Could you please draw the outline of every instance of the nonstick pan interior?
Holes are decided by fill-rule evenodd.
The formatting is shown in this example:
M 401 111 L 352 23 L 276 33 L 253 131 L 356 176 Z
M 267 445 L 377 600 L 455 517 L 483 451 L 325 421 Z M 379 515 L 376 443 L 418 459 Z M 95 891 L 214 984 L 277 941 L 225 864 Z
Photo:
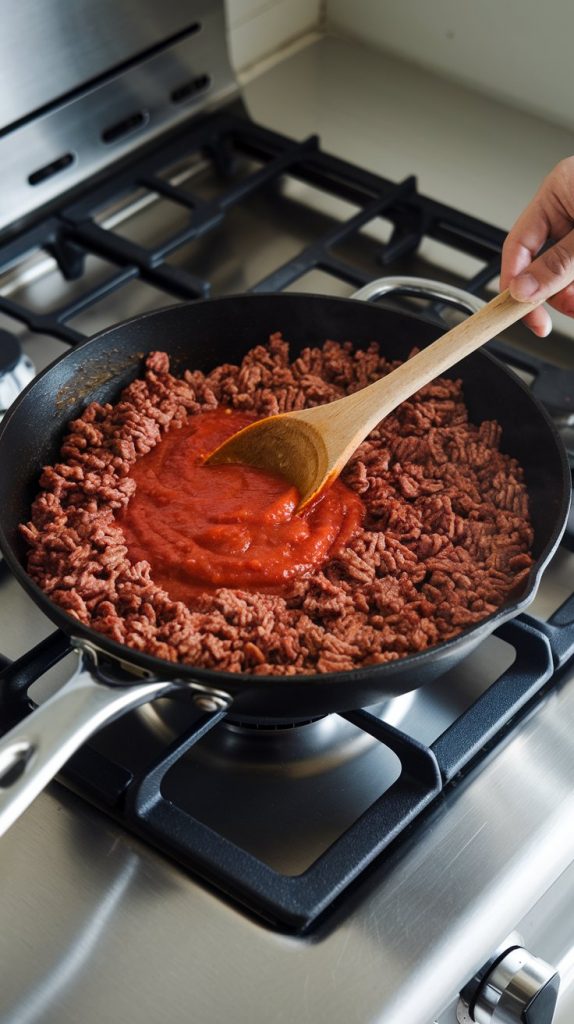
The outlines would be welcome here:
M 249 348 L 266 342 L 270 334 L 280 330 L 291 345 L 292 358 L 305 346 L 329 340 L 350 341 L 358 348 L 376 340 L 387 357 L 405 359 L 413 346 L 424 346 L 437 336 L 437 329 L 415 317 L 350 300 L 304 295 L 245 295 L 176 306 L 120 325 L 74 349 L 35 380 L 7 417 L 0 435 L 0 488 L 2 495 L 0 542 L 12 570 L 51 618 L 69 633 L 89 638 L 110 654 L 152 672 L 191 677 L 227 690 L 243 713 L 300 716 L 367 705 L 424 684 L 450 668 L 496 626 L 528 603 L 535 591 L 539 575 L 558 542 L 566 520 L 570 485 L 568 469 L 561 442 L 548 416 L 525 386 L 512 374 L 482 351 L 469 357 L 448 375 L 462 378 L 471 420 L 497 419 L 503 428 L 503 450 L 517 457 L 525 469 L 535 536 L 533 555 L 536 561 L 527 590 L 509 605 L 452 640 L 421 653 L 385 665 L 320 676 L 294 677 L 253 677 L 173 665 L 129 649 L 79 625 L 59 609 L 34 585 L 21 566 L 25 553 L 18 536 L 18 524 L 27 519 L 42 465 L 55 461 L 67 422 L 79 414 L 89 401 L 116 401 L 123 386 L 141 373 L 145 353 L 158 348 L 169 353 L 175 374 L 188 367 L 207 370 L 221 363 L 239 361 Z

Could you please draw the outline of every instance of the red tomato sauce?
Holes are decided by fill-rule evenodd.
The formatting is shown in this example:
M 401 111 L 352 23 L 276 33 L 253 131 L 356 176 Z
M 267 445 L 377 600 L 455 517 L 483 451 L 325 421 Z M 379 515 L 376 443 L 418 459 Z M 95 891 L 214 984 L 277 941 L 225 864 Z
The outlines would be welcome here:
M 300 515 L 293 514 L 299 498 L 297 489 L 280 476 L 242 465 L 204 466 L 205 457 L 232 434 L 257 419 L 249 413 L 222 408 L 192 416 L 183 427 L 170 429 L 154 449 L 140 459 L 130 471 L 137 490 L 119 519 L 132 561 L 146 560 L 151 564 L 154 580 L 174 599 L 190 604 L 198 594 L 222 587 L 279 593 L 293 580 L 313 573 L 344 546 L 363 519 L 363 506 L 360 498 L 338 480 L 315 502 Z

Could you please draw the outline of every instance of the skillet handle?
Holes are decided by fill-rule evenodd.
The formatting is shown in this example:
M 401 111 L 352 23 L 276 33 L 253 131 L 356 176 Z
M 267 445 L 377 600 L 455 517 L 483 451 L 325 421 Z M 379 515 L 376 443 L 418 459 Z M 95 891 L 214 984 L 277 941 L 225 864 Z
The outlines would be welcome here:
M 21 722 L 0 739 L 0 836 L 12 825 L 70 757 L 93 733 L 125 712 L 173 689 L 173 682 L 155 680 L 125 686 L 113 685 L 98 674 L 91 653 L 81 650 L 78 668 L 65 685 Z
M 449 284 L 429 279 L 401 275 L 385 277 L 375 280 L 366 285 L 349 297 L 365 301 L 371 301 L 392 293 L 397 293 L 420 298 L 433 299 L 459 308 L 471 314 L 482 309 L 485 303 L 482 299 L 465 290 Z

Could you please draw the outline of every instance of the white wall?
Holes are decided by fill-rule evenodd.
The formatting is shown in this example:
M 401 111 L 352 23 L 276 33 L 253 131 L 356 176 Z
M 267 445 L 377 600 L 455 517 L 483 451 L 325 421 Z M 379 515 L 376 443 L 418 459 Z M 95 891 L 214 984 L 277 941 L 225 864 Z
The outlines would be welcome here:
M 328 31 L 355 37 L 371 45 L 406 58 L 434 71 L 568 127 L 574 127 L 574 0 L 326 0 L 326 26 Z
M 232 63 L 236 71 L 241 71 L 273 53 L 278 49 L 317 27 L 320 15 L 320 0 L 226 0 L 226 11 Z

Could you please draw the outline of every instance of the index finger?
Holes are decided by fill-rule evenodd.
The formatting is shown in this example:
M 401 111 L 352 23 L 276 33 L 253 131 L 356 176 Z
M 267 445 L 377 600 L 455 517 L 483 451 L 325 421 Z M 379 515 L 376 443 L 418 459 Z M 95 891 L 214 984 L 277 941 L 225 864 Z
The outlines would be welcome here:
M 511 229 L 503 245 L 500 278 L 500 291 L 506 290 L 511 280 L 527 268 L 549 237 L 549 223 L 534 199 L 523 212 Z M 552 322 L 547 310 L 541 306 L 523 318 L 524 324 L 539 337 L 545 337 L 551 332 Z
M 522 213 L 511 229 L 503 245 L 500 279 L 501 290 L 505 289 L 511 280 L 526 269 L 550 236 L 551 228 L 550 221 L 536 197 Z

